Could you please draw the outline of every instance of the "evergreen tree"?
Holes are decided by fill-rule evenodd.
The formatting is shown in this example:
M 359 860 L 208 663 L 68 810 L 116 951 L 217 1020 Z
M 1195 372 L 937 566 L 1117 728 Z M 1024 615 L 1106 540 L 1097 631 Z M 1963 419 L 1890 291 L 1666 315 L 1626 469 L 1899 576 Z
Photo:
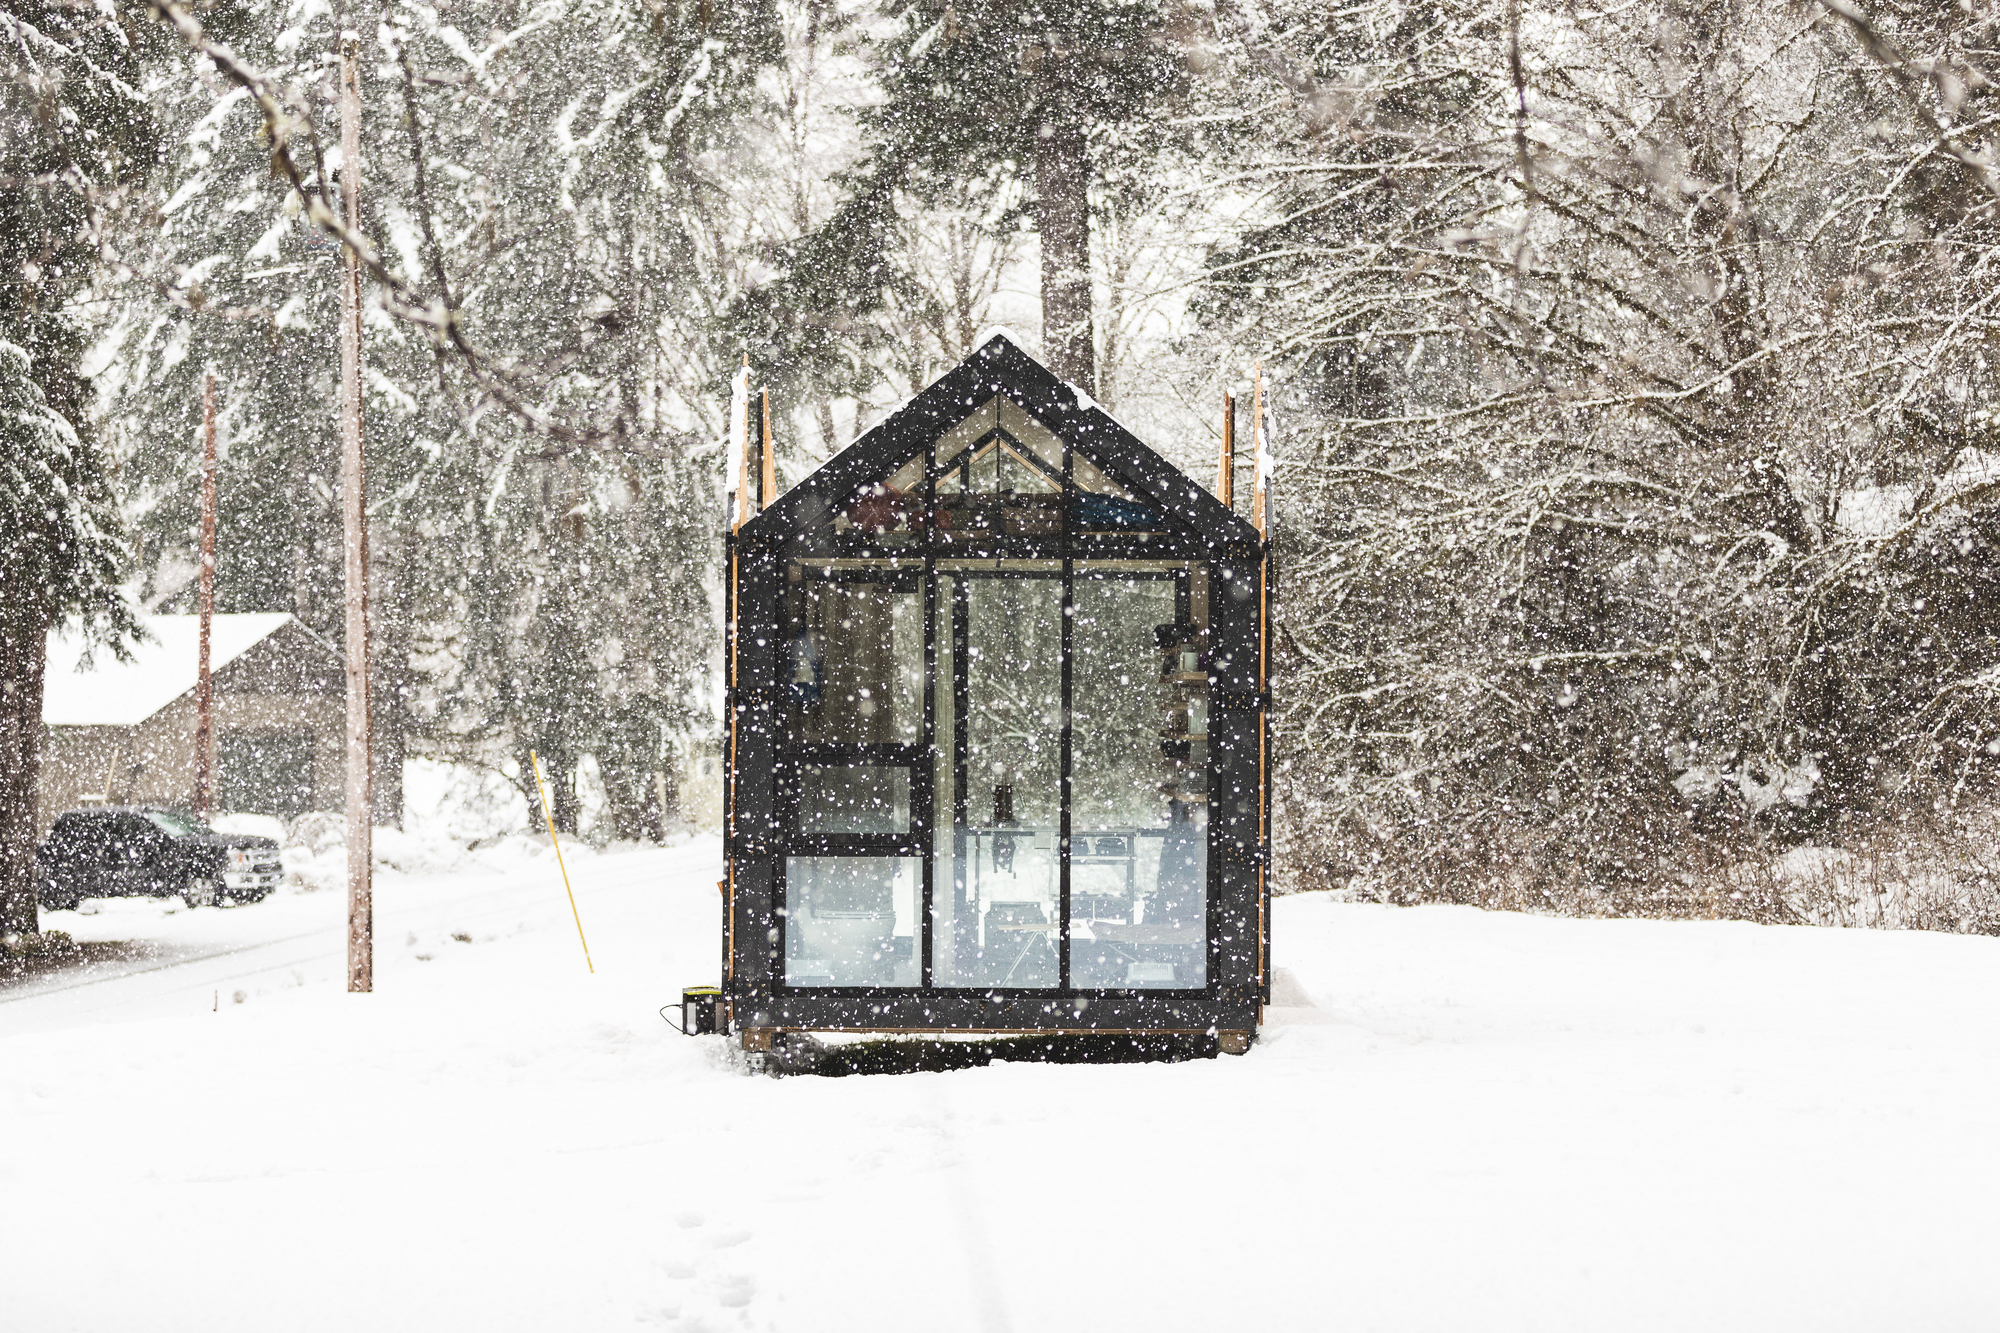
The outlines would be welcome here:
M 845 206 L 788 255 L 788 283 L 772 285 L 746 303 L 744 317 L 795 376 L 812 366 L 827 383 L 852 364 L 855 317 L 874 310 L 903 283 L 894 252 L 901 210 L 909 199 L 935 206 L 994 196 L 1020 182 L 1032 183 L 1045 348 L 1052 370 L 1090 392 L 1097 385 L 1090 243 L 1092 184 L 1111 155 L 1154 153 L 1166 137 L 1155 113 L 1184 85 L 1183 61 L 1154 2 L 1134 0 L 914 0 L 892 9 L 893 24 L 877 53 L 883 99 L 862 118 L 873 155 L 851 177 Z M 1147 121 L 1147 133 L 1128 132 Z
M 0 934 L 32 934 L 38 923 L 33 867 L 46 635 L 59 620 L 75 614 L 101 639 L 114 639 L 132 626 L 118 589 L 126 553 L 104 458 L 90 429 L 91 386 L 80 371 L 85 334 L 73 305 L 97 277 L 98 245 L 107 214 L 148 157 L 150 121 L 136 90 L 136 60 L 127 33 L 117 20 L 88 4 L 49 0 L 14 0 L 0 18 L 7 69 L 0 87 L 0 301 L 0 565 L 7 573 L 0 605 Z

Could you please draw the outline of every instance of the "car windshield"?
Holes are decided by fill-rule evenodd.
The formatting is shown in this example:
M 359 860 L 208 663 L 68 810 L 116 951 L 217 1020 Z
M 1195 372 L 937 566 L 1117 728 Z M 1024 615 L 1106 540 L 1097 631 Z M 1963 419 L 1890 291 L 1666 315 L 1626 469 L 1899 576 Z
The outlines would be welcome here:
M 177 838 L 207 834 L 213 831 L 193 816 L 177 812 L 150 810 L 144 812 L 145 818 L 170 836 Z

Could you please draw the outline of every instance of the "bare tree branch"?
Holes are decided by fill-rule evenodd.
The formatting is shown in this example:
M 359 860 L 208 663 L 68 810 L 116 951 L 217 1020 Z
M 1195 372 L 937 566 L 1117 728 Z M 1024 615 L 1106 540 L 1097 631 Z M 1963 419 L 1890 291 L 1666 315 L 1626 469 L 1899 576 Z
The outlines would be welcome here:
M 1985 191 L 2000 199 L 2000 175 L 1990 154 L 1959 142 L 1957 131 L 1929 106 L 1920 92 L 1919 72 L 1949 105 L 1954 100 L 1943 83 L 1948 76 L 1940 64 L 1926 68 L 1907 59 L 1877 28 L 1871 18 L 1846 0 L 1819 0 L 1822 5 L 1853 28 L 1870 58 L 1888 73 L 1907 98 L 1913 110 L 1933 134 L 1938 148 L 1962 164 Z M 1986 81 L 1974 71 L 1980 82 Z

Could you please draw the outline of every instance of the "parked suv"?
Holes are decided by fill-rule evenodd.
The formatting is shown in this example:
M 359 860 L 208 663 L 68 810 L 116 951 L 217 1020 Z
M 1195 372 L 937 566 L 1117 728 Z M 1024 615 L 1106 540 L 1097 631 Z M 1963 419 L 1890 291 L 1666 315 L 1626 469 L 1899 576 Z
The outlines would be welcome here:
M 60 814 L 36 854 L 39 902 L 45 910 L 73 909 L 81 898 L 179 894 L 190 907 L 261 900 L 275 888 L 283 871 L 276 842 L 267 837 L 218 833 L 187 813 L 157 806 L 93 807 Z

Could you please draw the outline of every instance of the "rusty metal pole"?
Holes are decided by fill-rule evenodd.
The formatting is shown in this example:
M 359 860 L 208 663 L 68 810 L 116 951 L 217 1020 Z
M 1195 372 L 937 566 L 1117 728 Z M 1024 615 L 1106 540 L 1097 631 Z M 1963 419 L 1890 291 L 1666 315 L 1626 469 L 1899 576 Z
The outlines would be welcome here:
M 367 518 L 362 427 L 361 368 L 361 270 L 354 251 L 342 247 L 339 418 L 342 452 L 342 494 L 345 550 L 346 802 L 348 912 L 347 988 L 351 993 L 372 991 L 372 744 L 369 690 L 369 611 Z M 360 99 L 358 81 L 358 33 L 343 32 L 340 45 L 340 194 L 348 228 L 357 233 L 360 227 Z
M 1235 423 L 1235 397 L 1225 390 L 1223 397 L 1223 411 L 1217 486 L 1215 492 L 1222 505 L 1233 509 L 1233 484 L 1235 461 L 1234 427 Z
M 759 496 L 759 509 L 768 508 L 776 499 L 775 462 L 772 443 L 769 390 L 762 391 L 761 466 Z
M 202 469 L 198 609 L 198 662 L 192 805 L 195 815 L 206 818 L 211 806 L 213 791 L 213 737 L 211 653 L 214 600 L 217 459 L 215 417 L 215 380 L 212 372 L 206 375 L 204 397 L 204 447 Z
M 747 518 L 749 427 L 749 359 L 746 351 L 742 368 L 732 382 L 730 437 L 730 458 L 727 474 L 735 488 L 725 545 L 731 576 L 726 595 L 728 650 L 726 669 L 726 698 L 728 741 L 724 815 L 725 878 L 719 885 L 725 899 L 724 980 L 734 981 L 735 921 L 734 913 L 736 776 L 738 764 L 737 689 L 738 675 L 738 625 L 740 582 L 740 553 L 736 547 L 737 534 Z

